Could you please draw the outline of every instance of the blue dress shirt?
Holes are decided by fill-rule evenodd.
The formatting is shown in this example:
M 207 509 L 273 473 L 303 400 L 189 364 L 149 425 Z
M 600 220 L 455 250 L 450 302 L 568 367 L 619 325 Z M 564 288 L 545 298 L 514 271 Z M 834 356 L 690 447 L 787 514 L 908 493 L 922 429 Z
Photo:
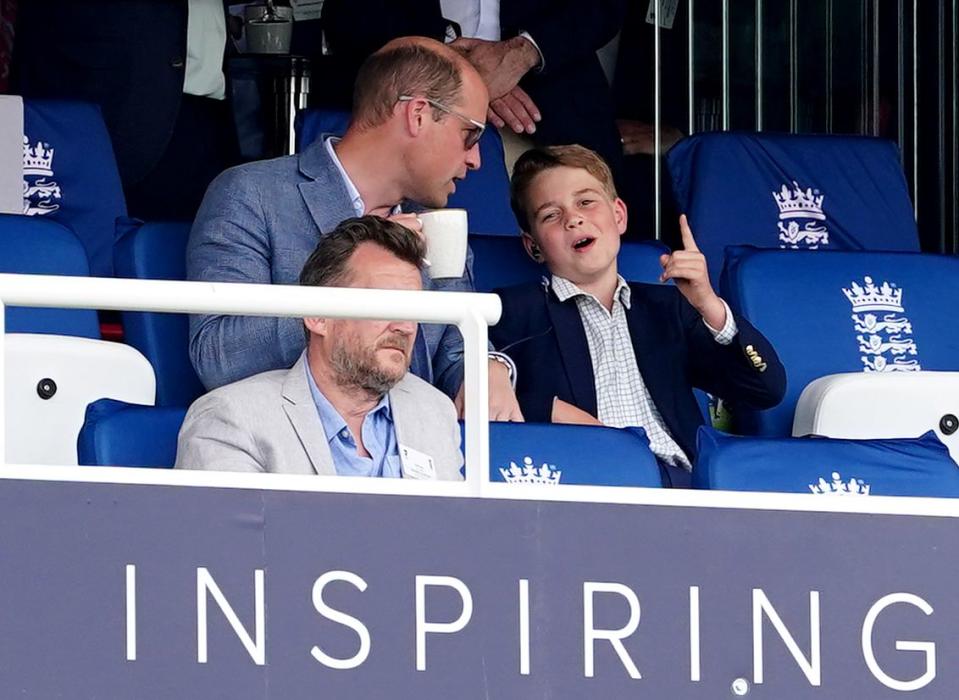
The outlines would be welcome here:
M 356 442 L 346 422 L 315 384 L 308 363 L 304 363 L 309 388 L 327 438 L 334 466 L 338 475 L 402 478 L 401 464 L 388 395 L 384 395 L 376 407 L 365 416 L 362 426 L 362 441 L 371 457 L 362 457 L 358 455 Z

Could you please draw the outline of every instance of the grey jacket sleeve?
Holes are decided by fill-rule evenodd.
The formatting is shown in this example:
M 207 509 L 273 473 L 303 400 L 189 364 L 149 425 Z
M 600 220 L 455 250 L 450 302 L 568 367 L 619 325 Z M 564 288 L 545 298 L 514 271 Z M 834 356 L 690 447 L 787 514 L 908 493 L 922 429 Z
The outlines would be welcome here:
M 261 204 L 261 194 L 255 184 L 242 170 L 231 169 L 218 176 L 210 186 L 193 225 L 187 250 L 187 278 L 194 281 L 272 284 L 272 257 L 284 252 L 272 250 L 268 226 Z M 299 319 L 216 315 L 192 315 L 190 319 L 190 357 L 195 370 L 208 390 L 264 371 L 289 367 L 295 362 L 305 343 L 302 323 Z
M 175 469 L 186 469 L 220 471 L 265 472 L 263 459 L 248 427 L 242 424 L 231 402 L 216 395 L 206 395 L 197 400 L 190 408 L 179 433 Z

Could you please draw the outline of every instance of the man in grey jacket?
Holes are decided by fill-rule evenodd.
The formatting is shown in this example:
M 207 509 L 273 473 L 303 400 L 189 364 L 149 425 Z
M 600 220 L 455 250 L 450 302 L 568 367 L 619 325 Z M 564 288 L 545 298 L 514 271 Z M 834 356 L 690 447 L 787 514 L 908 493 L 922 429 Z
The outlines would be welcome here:
M 463 460 L 455 408 L 447 396 L 408 371 L 417 330 L 416 322 L 305 318 L 306 348 L 291 369 L 268 371 L 219 388 L 198 399 L 189 410 L 179 435 L 176 467 L 208 470 L 460 480 Z M 398 223 L 371 216 L 348 219 L 321 240 L 300 273 L 302 285 L 422 290 L 421 271 L 425 249 L 422 238 Z

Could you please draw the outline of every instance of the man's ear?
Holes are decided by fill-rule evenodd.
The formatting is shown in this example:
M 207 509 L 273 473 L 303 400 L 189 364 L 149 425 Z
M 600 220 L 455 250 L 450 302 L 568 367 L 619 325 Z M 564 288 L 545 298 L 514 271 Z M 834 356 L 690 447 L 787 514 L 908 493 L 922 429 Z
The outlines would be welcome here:
M 329 331 L 329 319 L 313 317 L 308 317 L 303 319 L 304 325 L 311 334 L 325 337 Z
M 617 197 L 613 202 L 614 221 L 616 222 L 618 234 L 623 235 L 627 229 L 628 223 L 628 214 L 626 204 L 621 198 Z
M 536 263 L 544 263 L 544 258 L 541 250 L 532 235 L 527 232 L 522 232 L 522 242 L 527 253 Z
M 429 109 L 428 103 L 422 98 L 417 98 L 412 100 L 403 102 L 398 102 L 396 106 L 403 111 L 404 125 L 410 135 L 415 136 L 421 132 L 426 119 L 429 115 L 428 109 Z

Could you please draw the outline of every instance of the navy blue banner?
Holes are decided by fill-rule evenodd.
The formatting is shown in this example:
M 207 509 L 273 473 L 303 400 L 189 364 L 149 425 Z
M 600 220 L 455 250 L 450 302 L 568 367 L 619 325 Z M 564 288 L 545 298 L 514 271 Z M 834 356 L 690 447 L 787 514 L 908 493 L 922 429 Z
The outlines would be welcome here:
M 306 493 L 199 487 L 20 481 L 4 479 L 0 497 L 0 697 L 169 698 L 619 698 L 893 698 L 910 689 L 920 698 L 955 698 L 959 689 L 959 605 L 955 591 L 959 545 L 955 518 L 404 496 Z

